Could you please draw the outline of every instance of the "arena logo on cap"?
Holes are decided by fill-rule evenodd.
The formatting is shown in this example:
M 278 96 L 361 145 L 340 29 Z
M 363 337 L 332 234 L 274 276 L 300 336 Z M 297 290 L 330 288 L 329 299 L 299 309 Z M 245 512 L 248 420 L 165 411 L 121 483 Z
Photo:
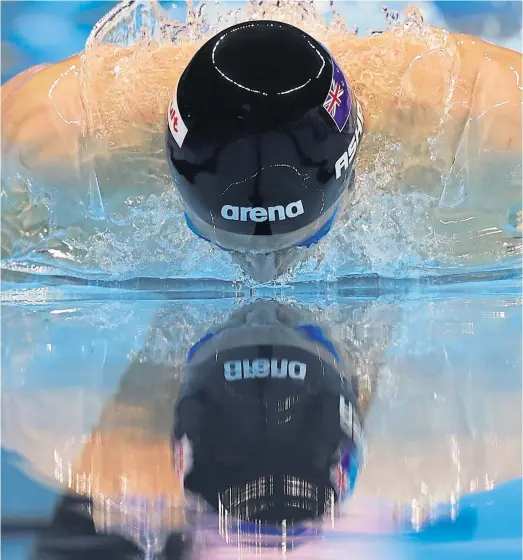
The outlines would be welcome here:
M 258 207 L 241 207 L 230 205 L 224 205 L 221 210 L 221 215 L 225 220 L 240 221 L 246 221 L 250 220 L 255 222 L 276 221 L 282 221 L 287 218 L 291 219 L 304 214 L 304 209 L 302 200 L 289 203 L 285 206 L 279 205 L 266 208 Z
M 332 58 L 333 74 L 330 88 L 326 99 L 323 105 L 324 108 L 334 121 L 340 133 L 348 121 L 352 105 L 351 94 L 348 86 L 342 71 Z
M 287 378 L 298 380 L 304 380 L 306 376 L 307 367 L 305 363 L 283 359 L 257 359 L 252 361 L 246 359 L 242 360 L 235 360 L 224 362 L 224 376 L 226 380 L 231 382 L 243 379 L 252 379 L 269 377 L 282 379 Z
M 181 148 L 188 132 L 188 129 L 181 116 L 177 102 L 177 88 L 174 93 L 168 108 L 168 123 L 171 134 L 179 147 Z

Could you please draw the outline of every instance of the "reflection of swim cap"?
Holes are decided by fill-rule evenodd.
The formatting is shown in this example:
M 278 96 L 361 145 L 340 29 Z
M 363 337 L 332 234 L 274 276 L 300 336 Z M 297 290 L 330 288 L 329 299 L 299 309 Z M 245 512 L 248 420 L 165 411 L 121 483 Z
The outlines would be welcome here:
M 260 301 L 244 309 L 216 331 L 209 333 L 191 349 L 175 413 L 174 445 L 178 468 L 184 472 L 185 488 L 199 495 L 216 510 L 233 522 L 240 520 L 277 526 L 285 521 L 289 531 L 292 525 L 321 517 L 331 510 L 334 503 L 347 497 L 354 483 L 358 466 L 361 435 L 361 417 L 351 379 L 340 370 L 341 358 L 335 346 L 320 327 L 307 321 L 298 311 L 268 301 Z
M 353 179 L 352 167 L 363 131 L 362 112 L 339 66 L 320 43 L 299 29 L 284 23 L 269 21 L 253 21 L 233 26 L 212 38 L 198 51 L 181 76 L 169 108 L 167 135 L 167 149 L 172 172 L 184 203 L 188 226 L 199 235 L 225 249 L 253 256 L 316 243 L 330 228 L 342 195 Z M 254 270 L 258 270 L 264 282 L 263 257 Z M 274 269 L 273 276 L 282 271 Z

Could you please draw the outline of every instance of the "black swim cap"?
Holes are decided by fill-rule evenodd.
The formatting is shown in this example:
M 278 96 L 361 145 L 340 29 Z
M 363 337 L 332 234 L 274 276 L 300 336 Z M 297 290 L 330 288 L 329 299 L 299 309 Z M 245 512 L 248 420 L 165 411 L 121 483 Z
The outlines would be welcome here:
M 190 350 L 175 413 L 174 446 L 179 470 L 184 473 L 184 487 L 200 496 L 217 511 L 228 516 L 229 520 L 262 523 L 273 527 L 285 522 L 287 527 L 318 518 L 331 511 L 334 503 L 347 497 L 354 483 L 359 459 L 362 419 L 352 378 L 342 371 L 345 362 L 325 331 L 318 325 L 310 322 L 295 308 L 261 300 L 241 310 L 230 320 L 205 336 Z M 184 450 L 185 460 L 179 461 L 180 449 Z
M 203 237 L 228 250 L 244 252 L 267 253 L 293 247 L 310 238 L 329 224 L 340 202 L 340 198 L 351 182 L 353 164 L 363 131 L 363 117 L 361 109 L 349 87 L 340 68 L 323 45 L 298 28 L 277 21 L 251 21 L 230 27 L 209 40 L 195 55 L 181 76 L 169 108 L 166 138 L 169 163 L 184 204 L 189 226 Z

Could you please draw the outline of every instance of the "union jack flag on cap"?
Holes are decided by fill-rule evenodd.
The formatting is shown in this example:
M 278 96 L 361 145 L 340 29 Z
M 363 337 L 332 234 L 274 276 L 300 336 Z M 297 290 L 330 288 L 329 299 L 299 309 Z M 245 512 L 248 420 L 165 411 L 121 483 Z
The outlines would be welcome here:
M 333 75 L 330 88 L 323 106 L 335 123 L 340 133 L 345 126 L 349 117 L 352 103 L 351 94 L 348 86 L 342 71 L 332 58 L 333 70 Z

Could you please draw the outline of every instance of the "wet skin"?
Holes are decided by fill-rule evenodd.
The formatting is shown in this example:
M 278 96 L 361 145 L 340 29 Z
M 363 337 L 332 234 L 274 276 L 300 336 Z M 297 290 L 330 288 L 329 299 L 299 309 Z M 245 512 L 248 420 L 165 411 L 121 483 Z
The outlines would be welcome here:
M 364 109 L 366 137 L 357 164 L 358 172 L 371 170 L 376 159 L 376 150 L 385 138 L 401 146 L 402 158 L 395 168 L 395 185 L 399 188 L 414 185 L 416 189 L 429 192 L 440 187 L 441 173 L 450 170 L 469 120 L 474 120 L 474 144 L 469 150 L 499 159 L 516 158 L 519 165 L 521 153 L 521 54 L 463 35 L 452 35 L 428 26 L 422 37 L 400 35 L 390 32 L 368 38 L 351 36 L 327 38 L 327 45 L 340 64 Z M 118 155 L 131 151 L 137 155 L 163 157 L 163 134 L 168 101 L 181 72 L 199 45 L 160 45 L 125 49 L 103 46 L 88 54 L 83 53 L 34 72 L 29 69 L 2 86 L 2 122 L 3 190 L 16 192 L 14 169 L 21 167 L 32 178 L 60 189 L 85 189 L 85 166 L 95 159 L 99 172 L 107 175 L 102 195 L 111 196 L 111 190 L 122 188 L 117 182 Z M 145 193 L 157 190 L 159 186 L 137 178 L 134 187 Z M 430 153 L 430 139 L 438 135 L 438 157 Z M 136 168 L 143 168 L 143 157 L 136 157 Z

